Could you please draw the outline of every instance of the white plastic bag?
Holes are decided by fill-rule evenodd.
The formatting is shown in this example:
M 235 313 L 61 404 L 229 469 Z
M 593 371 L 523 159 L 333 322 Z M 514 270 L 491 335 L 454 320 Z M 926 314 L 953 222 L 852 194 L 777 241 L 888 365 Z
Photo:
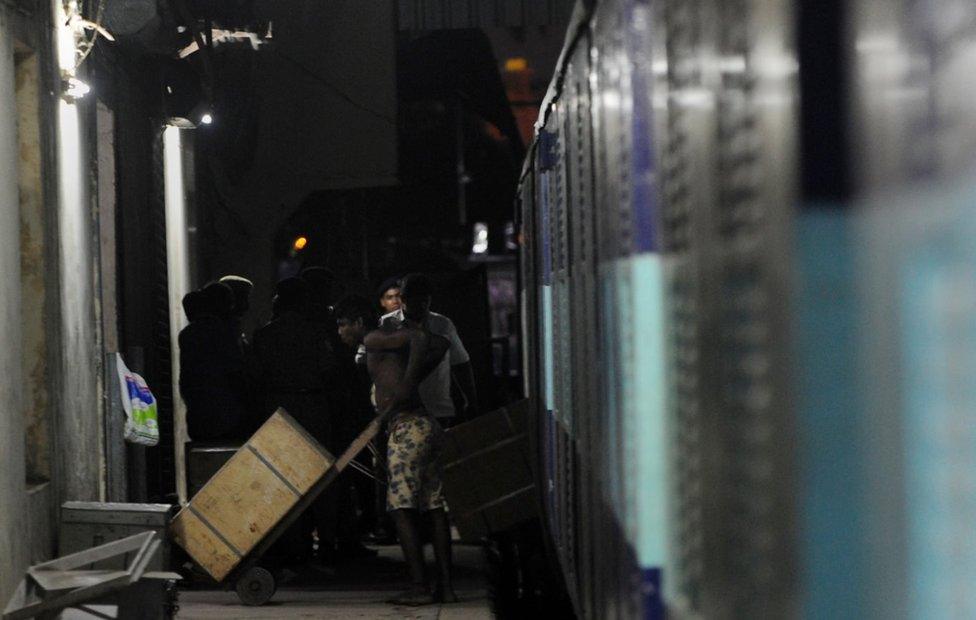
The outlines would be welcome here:
M 126 421 L 124 431 L 125 440 L 139 445 L 154 446 L 158 443 L 159 439 L 157 408 L 156 400 L 144 379 L 139 375 L 129 370 L 123 360 L 121 354 L 116 353 L 117 371 L 120 383 L 120 391 L 122 402 L 126 415 Z

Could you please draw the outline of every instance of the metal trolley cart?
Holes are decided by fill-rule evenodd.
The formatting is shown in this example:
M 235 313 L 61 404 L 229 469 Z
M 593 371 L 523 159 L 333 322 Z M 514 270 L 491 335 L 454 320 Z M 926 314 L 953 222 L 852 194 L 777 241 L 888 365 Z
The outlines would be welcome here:
M 270 600 L 277 588 L 276 574 L 261 562 L 263 555 L 325 488 L 329 486 L 379 431 L 381 420 L 373 420 L 337 460 L 280 407 L 269 419 L 217 472 L 176 516 L 169 526 L 172 539 L 186 551 L 196 564 L 218 582 L 235 588 L 240 600 L 247 605 L 261 605 Z
M 62 611 L 73 608 L 87 617 L 122 618 L 129 620 L 171 620 L 177 610 L 175 583 L 181 575 L 167 572 L 150 572 L 150 568 L 164 544 L 160 532 L 146 531 L 128 537 L 31 566 L 1 615 L 2 620 L 25 620 L 29 618 L 52 620 L 62 617 Z

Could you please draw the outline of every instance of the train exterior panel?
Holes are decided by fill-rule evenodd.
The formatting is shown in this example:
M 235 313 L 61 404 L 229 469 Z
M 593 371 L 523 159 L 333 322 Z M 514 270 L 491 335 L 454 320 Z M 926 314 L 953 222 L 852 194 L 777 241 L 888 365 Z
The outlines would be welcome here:
M 797 409 L 802 491 L 806 507 L 798 527 L 804 570 L 803 612 L 810 617 L 929 618 L 972 617 L 976 612 L 976 599 L 970 586 L 976 559 L 971 531 L 976 495 L 970 481 L 976 469 L 972 381 L 974 344 L 971 325 L 976 303 L 971 293 L 976 269 L 972 228 L 976 215 L 976 101 L 972 96 L 976 78 L 971 68 L 976 52 L 976 8 L 970 3 L 857 0 L 808 17 L 804 40 L 827 30 L 821 19 L 843 25 L 844 35 L 834 43 L 836 63 L 823 68 L 822 51 L 808 45 L 801 46 L 801 65 L 823 69 L 804 76 L 803 101 L 833 83 L 836 94 L 819 99 L 834 126 L 827 134 L 842 137 L 829 143 L 806 130 L 802 165 L 806 188 L 796 216 L 797 310 Z M 828 174 L 841 182 L 823 183 Z M 825 157 L 831 144 L 836 156 Z
M 593 618 L 915 618 L 972 617 L 976 611 L 972 584 L 976 553 L 971 532 L 976 509 L 974 415 L 976 280 L 976 71 L 976 9 L 968 1 L 608 0 L 578 4 L 524 171 L 520 195 L 526 386 L 537 405 L 538 472 L 547 532 L 579 617 Z
M 529 389 L 538 402 L 541 488 L 546 525 L 576 609 L 582 617 L 663 617 L 665 605 L 673 616 L 735 617 L 784 616 L 795 612 L 793 467 L 786 350 L 788 317 L 777 301 L 789 295 L 788 229 L 795 191 L 795 58 L 792 53 L 791 16 L 786 2 L 648 2 L 621 0 L 578 6 L 523 178 L 521 201 Z
M 651 6 L 643 3 L 606 3 L 591 14 L 578 10 L 561 69 L 561 93 L 552 99 L 523 183 L 521 204 L 526 243 L 523 257 L 529 314 L 537 318 L 525 332 L 538 345 L 532 360 L 530 393 L 538 394 L 541 448 L 539 466 L 543 481 L 546 521 L 576 608 L 589 617 L 662 616 L 661 577 L 666 557 L 666 385 L 664 265 L 657 225 L 657 178 L 650 63 L 642 63 L 640 73 L 632 72 L 632 58 L 651 58 L 650 39 L 643 34 L 652 24 Z

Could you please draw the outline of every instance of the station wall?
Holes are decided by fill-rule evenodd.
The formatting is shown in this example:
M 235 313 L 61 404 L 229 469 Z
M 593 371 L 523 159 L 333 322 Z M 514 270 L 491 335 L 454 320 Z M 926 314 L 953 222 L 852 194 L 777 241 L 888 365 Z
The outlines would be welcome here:
M 19 326 L 21 313 L 20 244 L 19 202 L 17 182 L 18 156 L 16 124 L 6 119 L 16 119 L 15 74 L 12 20 L 5 11 L 0 10 L 0 120 L 0 170 L 5 171 L 0 177 L 0 270 L 6 275 L 0 282 L 0 323 L 4 328 L 0 333 L 0 449 L 4 461 L 0 473 L 0 550 L 0 600 L 6 601 L 13 591 L 27 558 L 27 543 L 21 529 L 27 518 L 23 400 L 21 360 L 22 347 L 20 330 L 9 326 Z
M 57 553 L 57 518 L 59 505 L 66 500 L 100 500 L 105 498 L 104 389 L 100 379 L 103 358 L 97 294 L 98 247 L 95 234 L 98 214 L 91 201 L 95 193 L 92 127 L 94 97 L 75 105 L 62 98 L 55 42 L 55 13 L 62 5 L 56 0 L 51 3 L 8 3 L 0 7 L 0 269 L 5 276 L 0 284 L 0 454 L 0 606 L 6 603 L 27 566 L 50 558 Z

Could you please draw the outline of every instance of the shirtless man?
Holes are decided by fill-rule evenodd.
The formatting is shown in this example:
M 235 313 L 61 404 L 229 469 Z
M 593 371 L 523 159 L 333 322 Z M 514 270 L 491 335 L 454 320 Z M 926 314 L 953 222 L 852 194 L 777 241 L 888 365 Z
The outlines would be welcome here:
M 412 587 L 389 602 L 404 605 L 421 605 L 435 602 L 455 602 L 457 598 L 453 590 L 451 575 L 451 549 L 450 530 L 441 492 L 439 455 L 444 433 L 435 418 L 424 410 L 418 391 L 419 383 L 439 364 L 449 347 L 448 340 L 431 333 L 409 317 L 400 325 L 389 324 L 366 334 L 370 308 L 356 308 L 363 303 L 345 299 L 336 306 L 339 336 L 350 346 L 366 343 L 367 367 L 376 387 L 377 416 L 388 421 L 388 473 L 387 508 L 393 519 L 410 572 Z M 428 512 L 433 525 L 433 543 L 438 572 L 436 586 L 432 597 L 426 581 L 419 522 L 421 512 Z

